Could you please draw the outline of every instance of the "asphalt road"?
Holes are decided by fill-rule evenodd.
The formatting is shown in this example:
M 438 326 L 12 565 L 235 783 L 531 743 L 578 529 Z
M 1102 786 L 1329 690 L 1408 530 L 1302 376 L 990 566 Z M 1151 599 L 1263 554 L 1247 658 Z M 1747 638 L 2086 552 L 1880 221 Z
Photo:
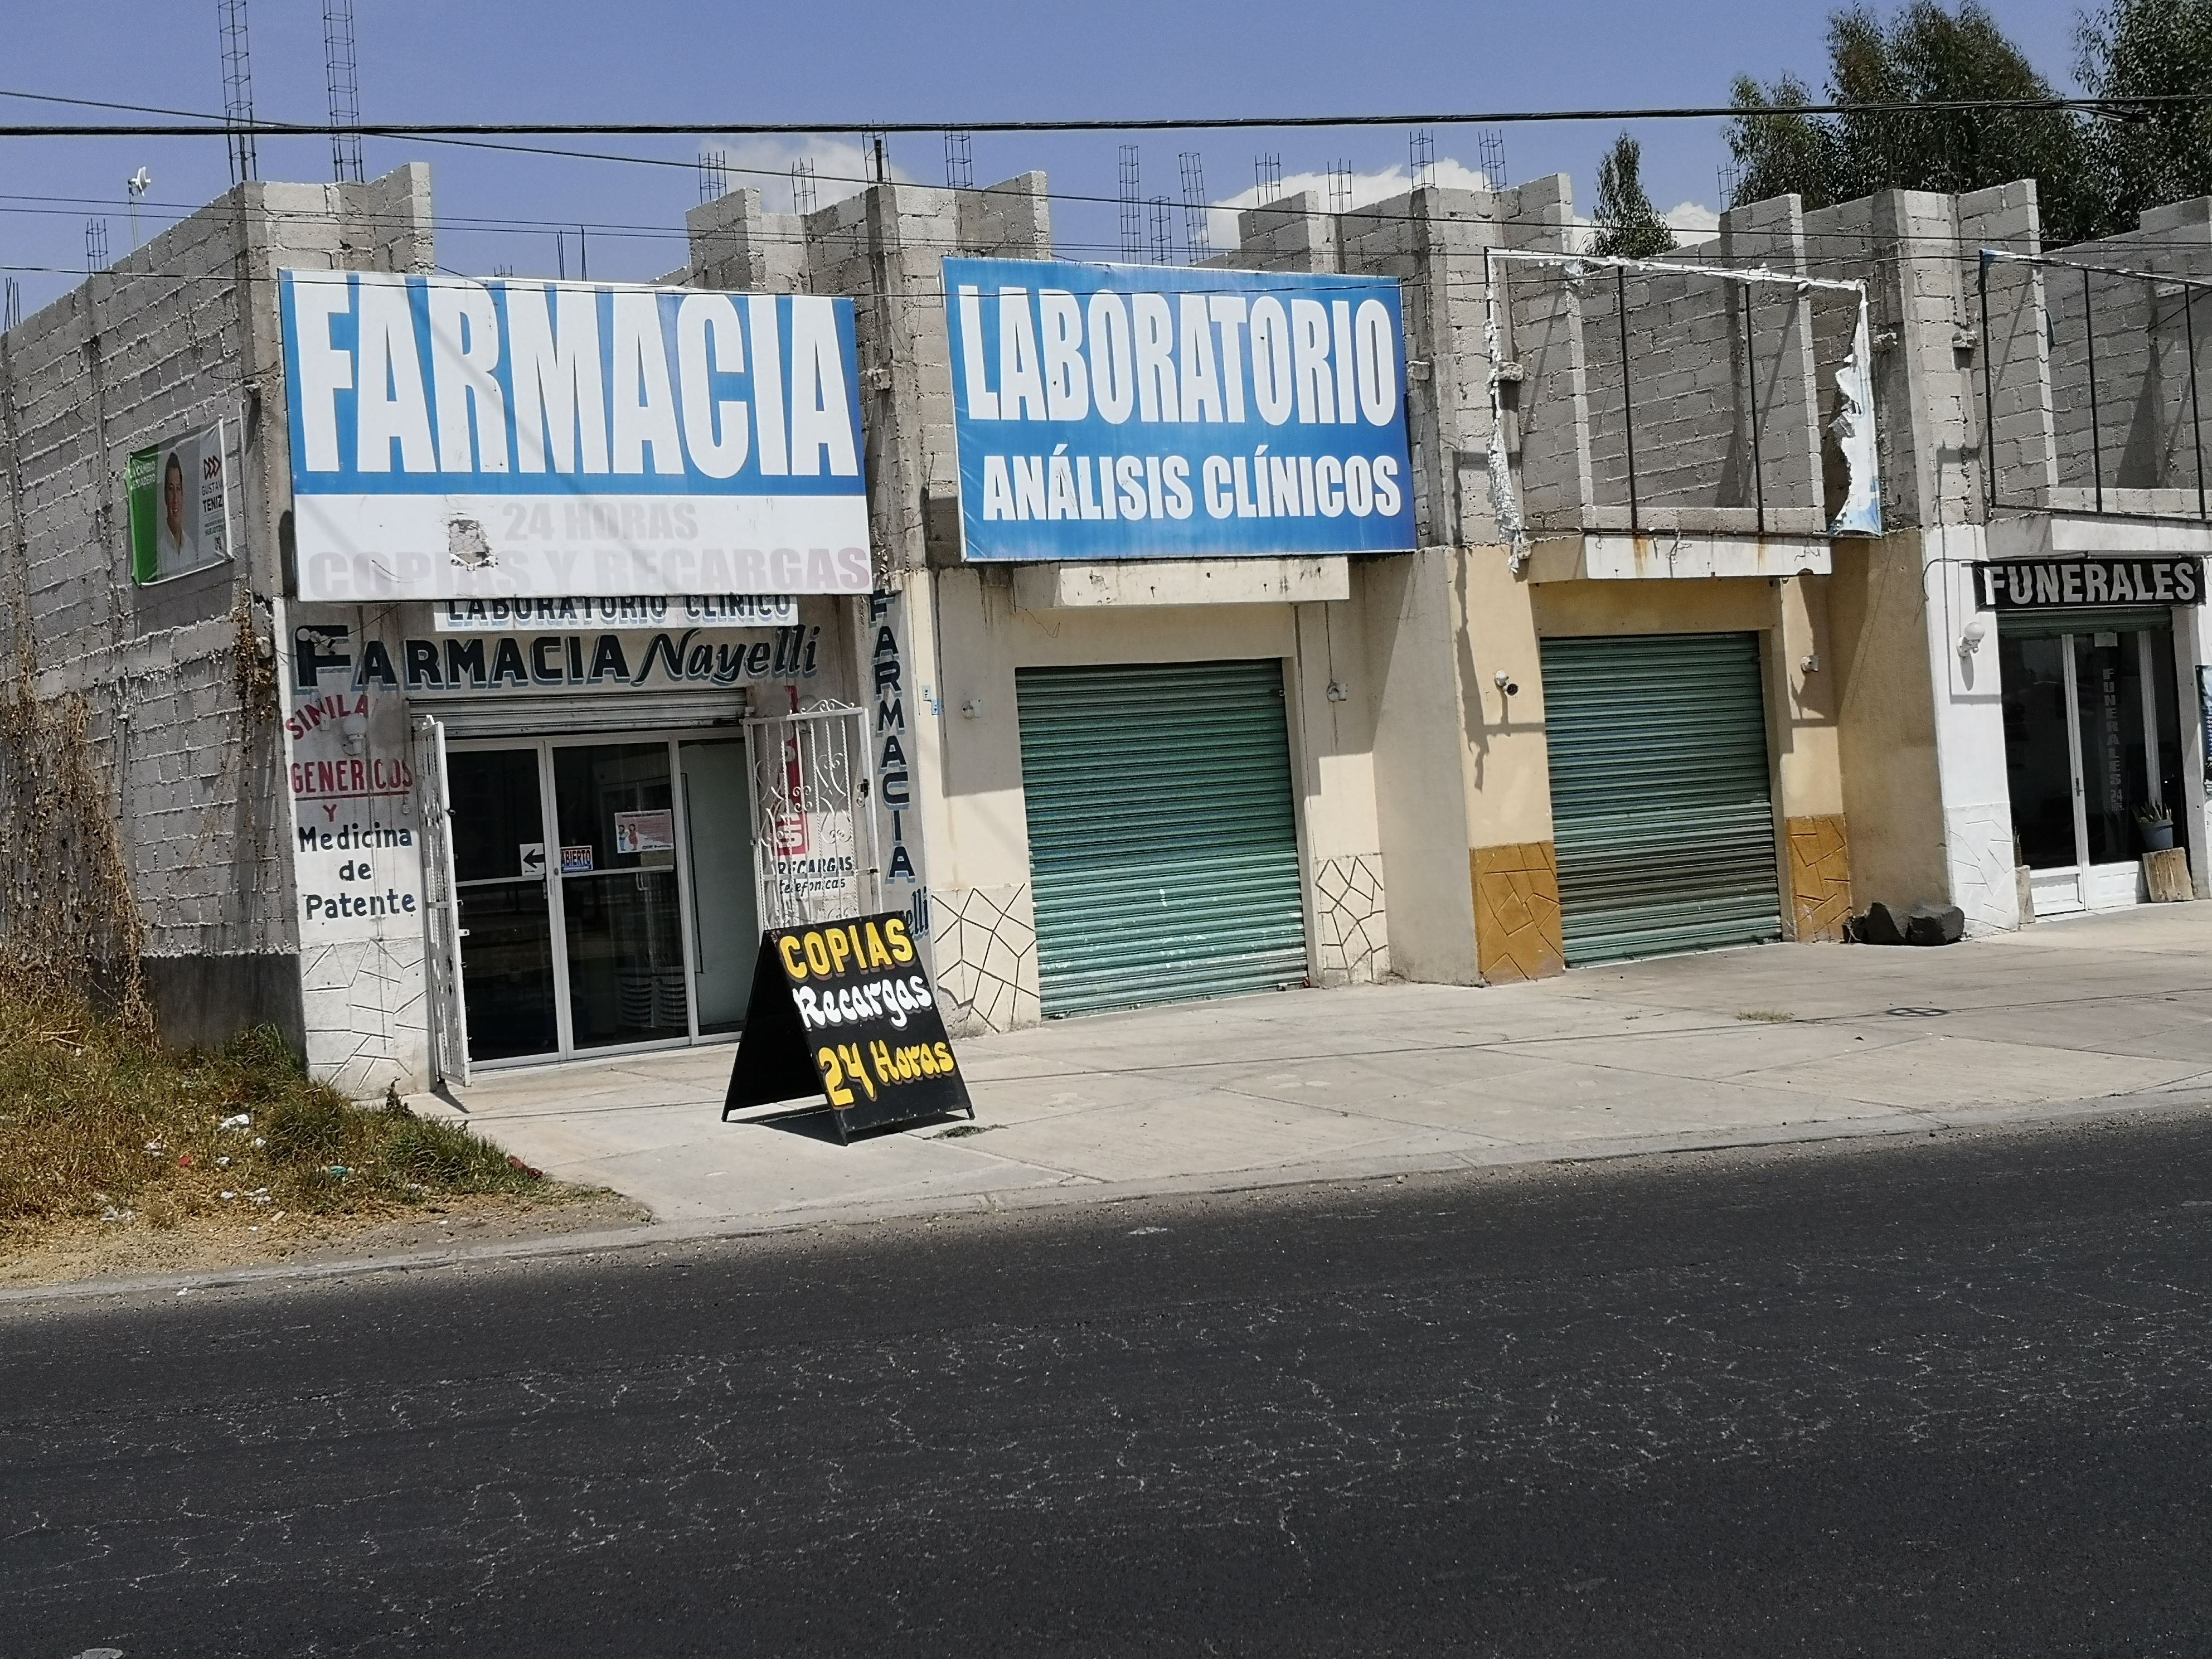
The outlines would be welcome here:
M 2010 1134 L 1653 1160 L 915 1225 L 331 1283 L 0 1310 L 0 1654 L 166 1656 L 1152 1655 L 2203 1655 L 2212 1641 L 2212 1115 Z

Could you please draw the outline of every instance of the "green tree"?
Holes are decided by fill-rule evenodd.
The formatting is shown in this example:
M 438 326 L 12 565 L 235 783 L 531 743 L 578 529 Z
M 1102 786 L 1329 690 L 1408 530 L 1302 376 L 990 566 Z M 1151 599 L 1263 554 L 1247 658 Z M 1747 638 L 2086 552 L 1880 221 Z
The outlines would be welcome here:
M 2111 0 L 2103 11 L 2082 21 L 2078 79 L 2093 96 L 2117 99 L 2212 93 L 2212 0 Z M 2090 123 L 2087 144 L 2091 179 L 2115 228 L 2133 228 L 2142 210 L 2212 192 L 2212 106 L 2148 106 Z
M 1650 198 L 1640 179 L 1640 143 L 1624 131 L 1599 163 L 1595 218 L 1599 228 L 1593 252 L 1604 258 L 1650 258 L 1674 249 L 1676 240 Z
M 2092 185 L 2083 122 L 2065 111 L 1892 110 L 1869 107 L 1818 117 L 1786 112 L 1812 100 L 1803 82 L 1786 75 L 1768 88 L 1740 76 L 1731 100 L 1742 112 L 1732 124 L 1728 141 L 1739 173 L 1736 200 L 1747 201 L 1793 191 L 1817 208 L 1889 188 L 1960 192 L 2028 178 L 2037 179 L 2046 237 L 2057 244 L 2098 234 L 2111 215 Z M 1963 0 L 1954 13 L 1931 0 L 1914 0 L 1887 20 L 1864 6 L 1831 14 L 1826 103 L 1869 106 L 2050 98 L 2052 88 L 1977 0 Z

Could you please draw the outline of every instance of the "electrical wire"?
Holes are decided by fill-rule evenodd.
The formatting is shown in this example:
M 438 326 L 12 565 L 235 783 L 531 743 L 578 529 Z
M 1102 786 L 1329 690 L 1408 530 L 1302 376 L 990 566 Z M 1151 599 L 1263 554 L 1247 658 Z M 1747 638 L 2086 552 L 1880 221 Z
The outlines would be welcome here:
M 703 134 L 769 137 L 868 131 L 886 134 L 1104 132 L 1521 125 L 1690 119 L 1797 118 L 1814 116 L 2074 112 L 2132 117 L 2164 108 L 2192 109 L 2212 104 L 2212 91 L 2120 97 L 2066 97 L 1814 103 L 1747 107 L 1736 105 L 1359 113 L 1154 117 L 775 122 L 453 122 L 346 124 L 256 120 L 234 123 L 196 113 L 191 125 L 118 124 L 0 124 L 0 137 L 694 137 Z

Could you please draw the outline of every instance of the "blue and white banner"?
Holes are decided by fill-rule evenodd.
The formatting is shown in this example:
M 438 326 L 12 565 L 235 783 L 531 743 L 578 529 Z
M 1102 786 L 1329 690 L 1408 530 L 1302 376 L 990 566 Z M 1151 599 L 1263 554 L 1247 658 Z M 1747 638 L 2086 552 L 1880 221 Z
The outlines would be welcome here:
M 945 264 L 965 556 L 971 560 L 1083 560 L 1389 552 L 1416 546 L 1406 427 L 1400 287 L 1389 278 L 1029 261 L 946 259 Z
M 350 600 L 687 594 L 866 592 L 871 587 L 853 308 L 848 298 L 750 295 L 616 284 L 300 270 L 280 273 L 300 599 Z

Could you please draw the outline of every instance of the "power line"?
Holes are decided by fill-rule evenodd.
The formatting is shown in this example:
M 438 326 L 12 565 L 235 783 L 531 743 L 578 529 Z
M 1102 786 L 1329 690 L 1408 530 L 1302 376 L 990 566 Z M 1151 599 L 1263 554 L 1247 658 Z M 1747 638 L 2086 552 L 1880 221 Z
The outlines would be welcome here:
M 2190 109 L 2212 105 L 2212 91 L 2121 97 L 2065 97 L 1820 103 L 1745 107 L 1735 105 L 1505 111 L 1044 118 L 963 119 L 954 125 L 969 132 L 1016 133 L 1483 125 L 1860 115 L 2077 112 L 2127 117 L 2165 108 Z M 249 115 L 221 125 L 161 124 L 0 124 L 0 137 L 362 137 L 392 138 L 518 137 L 693 136 L 705 131 L 745 137 L 813 137 L 852 131 L 882 136 L 942 133 L 949 125 L 942 119 L 915 121 L 733 123 L 715 119 L 686 122 L 446 122 L 337 125 L 260 119 Z M 40 96 L 1 92 L 0 96 Z

